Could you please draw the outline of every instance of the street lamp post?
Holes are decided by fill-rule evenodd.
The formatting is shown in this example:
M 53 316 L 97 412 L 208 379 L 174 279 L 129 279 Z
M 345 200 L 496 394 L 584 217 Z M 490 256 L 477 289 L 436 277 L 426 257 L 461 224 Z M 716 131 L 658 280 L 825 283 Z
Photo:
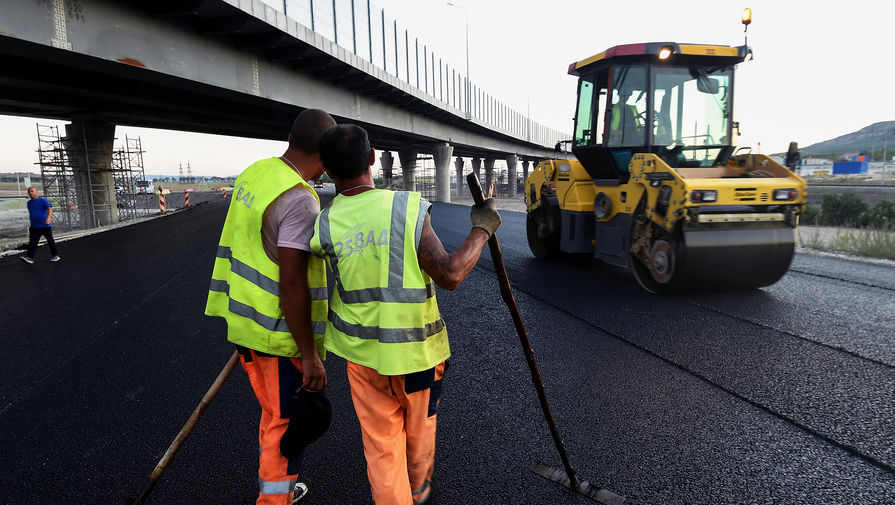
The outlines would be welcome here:
M 887 137 L 884 136 L 883 139 L 884 148 L 883 159 L 883 163 L 881 173 L 881 182 L 883 182 L 884 184 L 885 178 L 886 169 L 887 147 Z
M 450 2 L 446 2 L 447 5 L 461 9 L 464 13 L 465 19 L 466 50 L 466 67 L 467 73 L 465 90 L 466 104 L 466 118 L 471 120 L 470 101 L 470 89 L 471 85 L 469 71 L 469 50 L 468 27 L 468 13 L 465 7 Z
M 881 178 L 881 183 L 885 183 L 887 164 L 888 164 L 887 147 L 887 142 L 888 138 L 884 136 L 884 149 L 883 162 Z

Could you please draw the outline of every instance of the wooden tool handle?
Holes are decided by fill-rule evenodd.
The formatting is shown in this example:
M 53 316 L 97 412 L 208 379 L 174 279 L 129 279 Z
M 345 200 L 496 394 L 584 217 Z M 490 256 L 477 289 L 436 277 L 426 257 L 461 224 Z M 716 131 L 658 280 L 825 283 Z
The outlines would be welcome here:
M 479 179 L 475 173 L 469 173 L 467 176 L 468 185 L 476 207 L 480 207 L 483 206 L 485 201 L 482 189 L 480 185 Z
M 547 422 L 557 450 L 562 460 L 572 488 L 577 489 L 581 482 L 574 471 L 560 435 L 555 419 L 550 408 L 542 378 L 539 370 L 529 338 L 521 317 L 521 313 L 515 300 L 504 264 L 502 254 L 495 232 L 489 239 L 488 244 L 503 299 L 509 310 L 522 345 L 543 413 Z M 478 178 L 474 172 L 467 175 L 467 180 L 476 208 L 484 205 L 485 199 Z
M 177 436 L 152 472 L 144 485 L 135 497 L 128 497 L 125 501 L 125 505 L 142 505 L 155 485 L 198 422 L 199 419 L 208 407 L 223 385 L 239 361 L 239 352 L 235 351 L 217 377 Z

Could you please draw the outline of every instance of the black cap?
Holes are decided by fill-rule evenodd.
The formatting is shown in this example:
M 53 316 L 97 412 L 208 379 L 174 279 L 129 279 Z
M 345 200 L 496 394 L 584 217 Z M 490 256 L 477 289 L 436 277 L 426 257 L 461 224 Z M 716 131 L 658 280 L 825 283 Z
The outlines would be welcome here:
M 329 428 L 332 417 L 332 410 L 331 405 L 324 391 L 310 391 L 301 388 L 294 394 L 289 408 L 289 424 L 280 443 L 280 450 L 283 456 L 290 460 L 298 457 L 306 446 L 320 438 Z

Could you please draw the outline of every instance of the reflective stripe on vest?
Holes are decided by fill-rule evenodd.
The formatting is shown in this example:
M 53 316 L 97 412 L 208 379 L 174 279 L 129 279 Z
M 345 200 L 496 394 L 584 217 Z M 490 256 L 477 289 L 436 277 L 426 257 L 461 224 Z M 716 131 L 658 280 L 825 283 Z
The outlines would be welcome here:
M 337 329 L 343 333 L 362 339 L 372 339 L 384 343 L 398 343 L 421 342 L 443 330 L 445 326 L 441 318 L 420 328 L 384 328 L 358 325 L 349 323 L 341 319 L 334 311 L 329 310 L 329 320 L 333 325 Z
M 424 222 L 430 205 L 416 193 L 375 190 L 348 197 L 341 195 L 318 216 L 311 245 L 315 254 L 325 257 L 333 274 L 335 284 L 330 305 L 326 335 L 327 349 L 353 362 L 375 369 L 382 375 L 399 375 L 428 369 L 448 358 L 450 354 L 445 325 L 438 311 L 433 280 L 420 268 L 417 252 Z
M 405 223 L 407 216 L 408 192 L 397 192 L 394 197 L 391 218 L 389 240 L 389 253 L 388 286 L 349 290 L 344 289 L 338 267 L 338 256 L 334 248 L 330 230 L 329 216 L 330 206 L 323 210 L 319 222 L 320 242 L 328 257 L 340 298 L 344 303 L 361 303 L 377 301 L 391 303 L 421 303 L 435 295 L 434 287 L 430 281 L 424 288 L 403 288 L 404 268 L 404 259 Z M 416 226 L 416 247 L 422 230 L 425 214 L 421 214 Z
M 228 340 L 243 346 L 273 355 L 297 357 L 300 353 L 282 312 L 279 295 L 279 267 L 264 250 L 261 232 L 264 210 L 284 192 L 298 185 L 309 191 L 319 200 L 311 187 L 291 168 L 278 158 L 271 158 L 254 163 L 238 177 L 216 254 L 206 309 L 208 315 L 224 317 L 228 324 Z M 323 343 L 328 308 L 325 267 L 322 259 L 311 256 L 308 266 L 308 281 L 311 299 L 311 327 L 318 351 L 322 358 L 325 352 Z
M 250 306 L 233 299 L 229 297 L 229 284 L 225 281 L 212 279 L 209 290 L 226 294 L 229 299 L 228 305 L 229 311 L 237 315 L 250 319 L 260 326 L 269 331 L 276 332 L 283 332 L 291 334 L 287 324 L 285 318 L 274 318 L 260 313 Z M 326 288 L 317 288 L 311 290 L 313 299 L 318 300 L 327 300 L 327 292 Z M 325 321 L 320 321 L 314 320 L 311 324 L 313 333 L 318 334 L 324 334 L 326 325 Z M 320 292 L 323 293 L 321 298 Z M 315 292 L 319 294 L 314 295 Z
M 262 274 L 250 266 L 232 257 L 231 248 L 223 246 L 218 246 L 216 257 L 229 260 L 231 265 L 231 271 L 262 289 L 276 296 L 279 296 L 279 282 L 268 277 Z M 328 291 L 326 287 L 318 287 L 314 288 L 309 288 L 310 294 L 312 300 L 327 300 L 328 296 Z M 212 286 L 216 282 L 212 279 Z

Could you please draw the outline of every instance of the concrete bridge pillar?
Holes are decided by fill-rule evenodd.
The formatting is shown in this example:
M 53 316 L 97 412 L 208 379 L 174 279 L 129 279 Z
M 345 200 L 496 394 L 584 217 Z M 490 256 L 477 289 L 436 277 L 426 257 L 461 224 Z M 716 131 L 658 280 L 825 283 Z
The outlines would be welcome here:
M 481 176 L 481 171 L 482 159 L 477 157 L 472 158 L 472 170 L 475 175 L 482 186 L 483 184 Z
M 485 183 L 483 187 L 483 192 L 487 198 L 488 192 L 493 180 L 493 169 L 495 160 L 492 158 L 487 158 L 484 160 L 485 176 Z
M 435 173 L 436 201 L 450 203 L 451 199 L 450 192 L 450 161 L 454 148 L 446 142 L 435 147 L 433 155 L 435 164 Z
M 523 176 L 523 183 L 527 180 L 531 161 L 526 160 L 522 162 Z
M 66 134 L 62 140 L 75 176 L 78 208 L 81 225 L 85 228 L 91 228 L 118 223 L 119 219 L 112 164 L 115 124 L 81 121 L 74 121 L 64 126 Z
M 403 150 L 398 152 L 400 164 L 402 168 L 403 182 L 403 191 L 416 191 L 415 182 L 415 170 L 418 154 L 416 151 L 408 150 Z
M 383 151 L 380 157 L 380 165 L 382 169 L 383 183 L 386 188 L 390 187 L 392 183 L 394 158 L 390 151 Z
M 507 186 L 508 186 L 507 194 L 508 198 L 516 198 L 517 182 L 517 172 L 518 156 L 514 154 L 506 156 L 508 182 Z
M 457 196 L 459 197 L 462 193 L 463 187 L 466 183 L 463 177 L 464 159 L 458 156 L 455 160 L 456 175 L 457 181 Z

